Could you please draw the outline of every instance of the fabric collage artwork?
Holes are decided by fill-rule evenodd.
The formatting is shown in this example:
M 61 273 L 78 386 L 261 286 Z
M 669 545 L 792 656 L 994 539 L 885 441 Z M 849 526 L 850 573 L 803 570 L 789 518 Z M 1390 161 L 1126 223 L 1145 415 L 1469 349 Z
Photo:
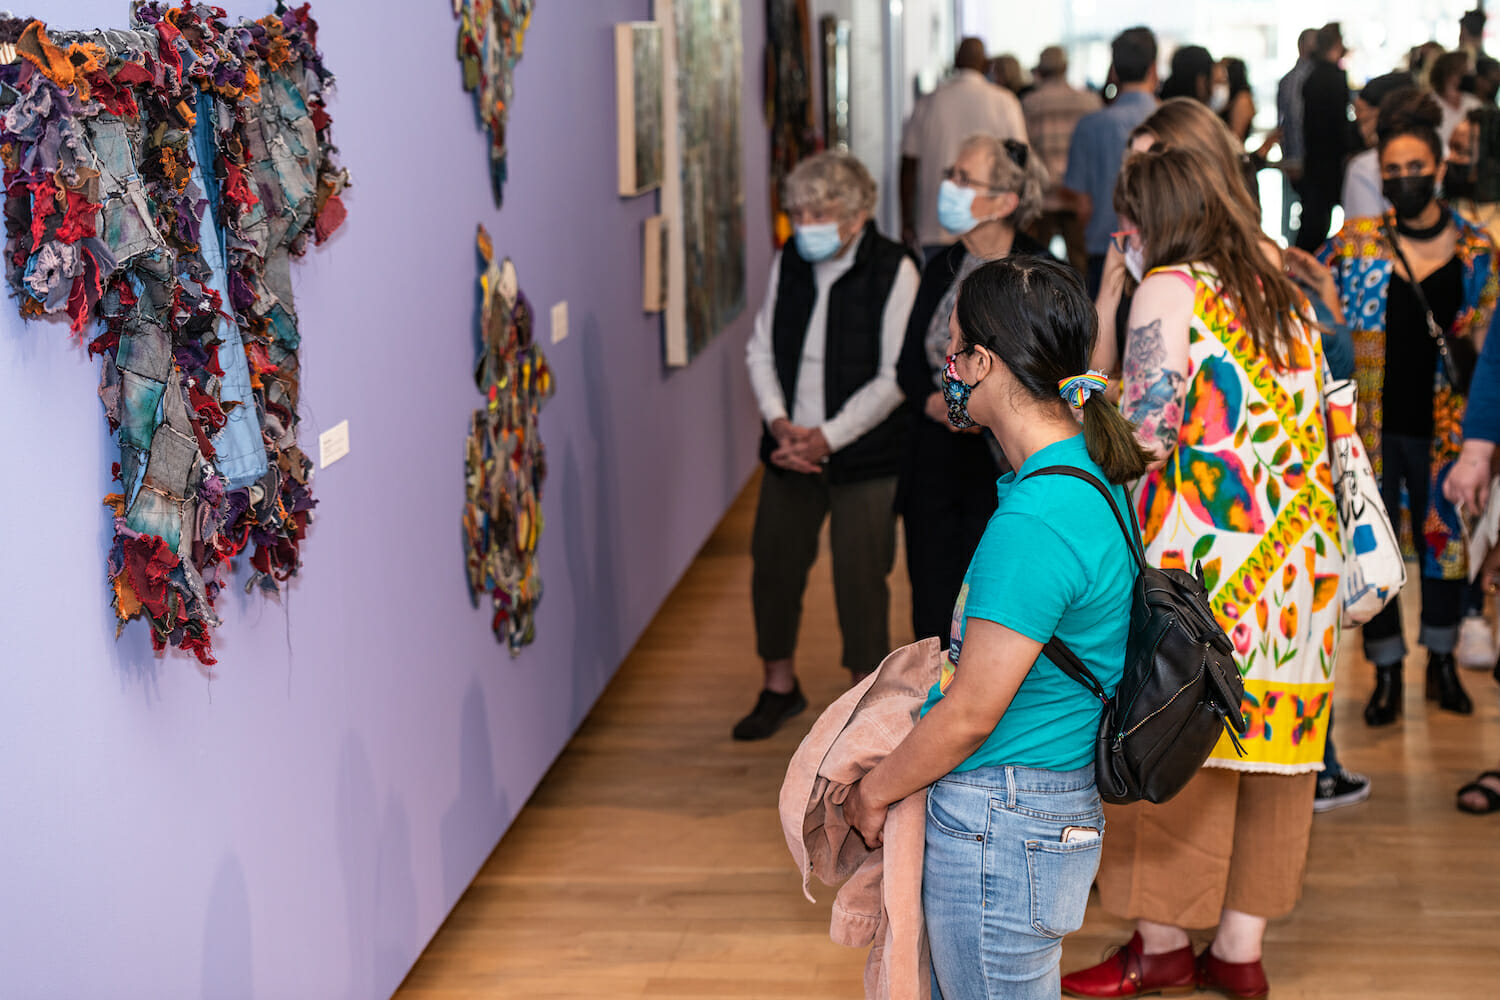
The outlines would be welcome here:
M 1179 570 L 1201 565 L 1214 614 L 1232 641 L 1245 686 L 1244 711 L 1250 726 L 1242 759 L 1226 736 L 1215 749 L 1207 765 L 1248 771 L 1296 773 L 1321 769 L 1341 627 L 1338 595 L 1343 555 L 1320 386 L 1323 363 L 1319 338 L 1300 325 L 1284 372 L 1276 372 L 1222 298 L 1212 275 L 1183 268 L 1166 268 L 1195 290 L 1189 340 L 1190 374 L 1178 444 L 1164 468 L 1148 473 L 1133 491 L 1149 562 Z
M 472 414 L 465 461 L 466 503 L 462 518 L 470 599 L 477 607 L 483 594 L 490 594 L 494 609 L 492 629 L 514 656 L 535 639 L 535 613 L 543 592 L 536 552 L 543 527 L 541 492 L 546 473 L 545 449 L 537 426 L 540 409 L 555 392 L 551 371 L 534 337 L 535 321 L 531 304 L 521 292 L 511 259 L 497 260 L 489 233 L 480 225 L 476 244 L 484 269 L 481 279 L 480 348 L 474 377 L 486 404 Z
M 17 54 L 0 68 L 0 161 L 4 162 L 7 274 L 25 318 L 65 312 L 75 335 L 97 330 L 88 351 L 103 358 L 100 398 L 119 445 L 118 490 L 104 499 L 116 518 L 108 568 L 119 629 L 138 615 L 148 618 L 156 651 L 171 645 L 194 653 L 205 671 L 216 662 L 211 645 L 220 567 L 248 550 L 252 573 L 245 588 L 276 594 L 297 569 L 312 510 L 312 463 L 297 446 L 300 332 L 292 299 L 290 261 L 332 234 L 346 216 L 341 197 L 349 176 L 336 165 L 324 95 L 333 82 L 316 47 L 317 26 L 306 6 L 229 24 L 224 9 L 185 1 L 175 8 L 163 1 L 135 4 L 132 29 L 50 33 L 41 21 L 0 18 L 0 55 Z
M 496 206 L 503 204 L 503 189 L 507 176 L 506 126 L 513 95 L 513 73 L 523 53 L 524 36 L 530 21 L 535 0 L 453 0 L 453 13 L 460 20 L 456 54 L 462 65 L 464 88 L 474 92 L 477 113 L 490 138 L 491 181 Z

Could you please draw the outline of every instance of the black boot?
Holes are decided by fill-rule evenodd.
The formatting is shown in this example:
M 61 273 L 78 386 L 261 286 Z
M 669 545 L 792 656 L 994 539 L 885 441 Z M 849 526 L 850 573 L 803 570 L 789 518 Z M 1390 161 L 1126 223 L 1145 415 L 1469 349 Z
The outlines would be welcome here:
M 1440 709 L 1466 715 L 1471 714 L 1473 710 L 1472 702 L 1462 686 L 1456 673 L 1454 656 L 1450 653 L 1429 653 L 1426 678 L 1426 699 L 1438 701 Z
M 1399 662 L 1394 665 L 1376 665 L 1376 683 L 1374 691 L 1364 711 L 1364 717 L 1368 726 L 1375 727 L 1389 725 L 1396 721 L 1401 712 L 1404 691 L 1402 672 L 1403 664 Z

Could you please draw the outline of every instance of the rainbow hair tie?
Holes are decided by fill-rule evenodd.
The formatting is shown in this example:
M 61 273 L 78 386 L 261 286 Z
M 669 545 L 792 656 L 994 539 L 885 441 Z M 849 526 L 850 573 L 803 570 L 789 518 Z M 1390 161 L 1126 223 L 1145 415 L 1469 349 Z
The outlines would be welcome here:
M 1062 380 L 1058 384 L 1061 397 L 1075 409 L 1081 409 L 1093 393 L 1105 391 L 1108 385 L 1108 379 L 1102 372 L 1091 370 L 1085 374 Z

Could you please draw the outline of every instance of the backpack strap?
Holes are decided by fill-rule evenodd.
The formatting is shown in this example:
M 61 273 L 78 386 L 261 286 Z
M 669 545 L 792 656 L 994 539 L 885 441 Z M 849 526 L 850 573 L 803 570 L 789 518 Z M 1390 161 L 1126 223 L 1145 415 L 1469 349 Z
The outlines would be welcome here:
M 1027 475 L 1026 479 L 1038 476 L 1067 476 L 1081 480 L 1093 486 L 1105 499 L 1127 541 L 1131 553 L 1140 569 L 1148 568 L 1133 507 L 1128 506 L 1129 523 L 1120 511 L 1108 487 L 1092 474 L 1072 466 L 1054 465 L 1037 470 Z
M 1054 465 L 1037 470 L 1024 477 L 1043 476 L 1068 476 L 1089 483 L 1104 497 L 1126 539 L 1128 548 L 1141 571 L 1147 568 L 1133 507 L 1129 508 L 1129 521 L 1122 515 L 1107 486 L 1091 474 L 1072 466 Z M 1101 683 L 1066 643 L 1054 634 L 1042 651 L 1062 672 L 1082 685 L 1107 706 L 1110 700 Z

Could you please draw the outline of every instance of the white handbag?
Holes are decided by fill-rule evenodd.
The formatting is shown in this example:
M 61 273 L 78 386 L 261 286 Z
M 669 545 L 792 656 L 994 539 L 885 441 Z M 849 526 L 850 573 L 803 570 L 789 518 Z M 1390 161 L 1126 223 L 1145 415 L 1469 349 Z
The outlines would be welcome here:
M 1331 467 L 1345 559 L 1339 594 L 1344 628 L 1365 624 L 1398 595 L 1406 580 L 1406 569 L 1398 539 L 1384 505 L 1372 466 L 1355 427 L 1356 385 L 1352 379 L 1326 382 L 1324 389 Z

